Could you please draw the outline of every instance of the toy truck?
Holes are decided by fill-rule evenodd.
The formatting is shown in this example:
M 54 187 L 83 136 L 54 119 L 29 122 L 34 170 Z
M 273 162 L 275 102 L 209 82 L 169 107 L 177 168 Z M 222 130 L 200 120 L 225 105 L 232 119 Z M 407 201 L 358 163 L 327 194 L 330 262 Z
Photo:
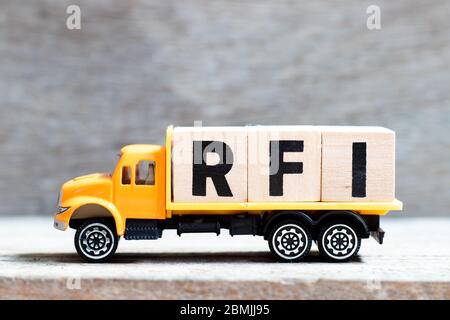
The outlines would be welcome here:
M 377 127 L 275 126 L 221 127 L 178 127 L 168 126 L 165 146 L 151 145 L 129 145 L 122 148 L 117 166 L 112 174 L 97 173 L 75 178 L 63 184 L 59 196 L 57 211 L 54 217 L 54 227 L 59 230 L 76 229 L 74 242 L 78 254 L 88 262 L 104 262 L 111 258 L 116 251 L 120 237 L 129 240 L 155 240 L 161 238 L 165 229 L 174 229 L 180 235 L 184 233 L 220 233 L 222 229 L 228 229 L 231 236 L 242 235 L 262 236 L 268 242 L 270 250 L 279 262 L 298 262 L 308 255 L 313 241 L 317 244 L 320 254 L 326 259 L 333 261 L 348 261 L 358 254 L 362 239 L 372 236 L 382 245 L 384 233 L 380 226 L 380 217 L 392 210 L 402 210 L 402 203 L 394 197 L 394 173 L 395 133 L 388 129 Z

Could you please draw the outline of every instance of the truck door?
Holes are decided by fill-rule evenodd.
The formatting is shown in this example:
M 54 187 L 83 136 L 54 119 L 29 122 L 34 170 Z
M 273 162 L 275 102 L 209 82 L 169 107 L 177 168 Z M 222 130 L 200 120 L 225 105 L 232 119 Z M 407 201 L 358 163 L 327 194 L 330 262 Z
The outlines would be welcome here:
M 165 168 L 158 168 L 158 165 L 164 166 L 164 162 L 160 162 L 150 158 L 143 158 L 141 159 L 122 164 L 120 181 L 116 184 L 115 197 L 115 203 L 121 215 L 127 218 L 142 219 L 161 219 L 165 218 L 164 208 L 160 206 L 164 197 L 165 181 L 157 171 Z

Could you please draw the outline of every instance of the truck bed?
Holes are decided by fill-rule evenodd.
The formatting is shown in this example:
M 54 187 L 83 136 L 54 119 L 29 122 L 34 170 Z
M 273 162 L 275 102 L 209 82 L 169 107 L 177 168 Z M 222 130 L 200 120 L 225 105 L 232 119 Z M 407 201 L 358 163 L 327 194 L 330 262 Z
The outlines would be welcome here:
M 312 211 L 333 210 L 347 210 L 356 211 L 361 214 L 382 215 L 394 210 L 402 210 L 403 203 L 395 198 L 393 202 L 250 202 L 228 203 L 219 202 L 209 203 L 208 202 L 202 203 L 198 202 L 194 203 L 176 203 L 172 201 L 172 176 L 171 163 L 172 135 L 173 127 L 169 125 L 166 135 L 166 208 L 169 217 L 172 213 L 179 214 L 194 214 L 197 212 L 204 214 L 230 213 L 229 214 L 240 212 L 255 212 L 277 210 L 308 210 Z
M 178 211 L 187 213 L 190 212 L 201 212 L 205 214 L 209 212 L 214 215 L 217 211 L 233 213 L 233 212 L 254 211 L 288 210 L 346 210 L 357 211 L 361 214 L 372 214 L 383 215 L 393 210 L 402 210 L 402 202 L 396 199 L 391 202 L 262 202 L 252 203 L 248 202 L 238 203 L 175 203 L 170 201 L 166 204 L 167 210 L 174 212 Z

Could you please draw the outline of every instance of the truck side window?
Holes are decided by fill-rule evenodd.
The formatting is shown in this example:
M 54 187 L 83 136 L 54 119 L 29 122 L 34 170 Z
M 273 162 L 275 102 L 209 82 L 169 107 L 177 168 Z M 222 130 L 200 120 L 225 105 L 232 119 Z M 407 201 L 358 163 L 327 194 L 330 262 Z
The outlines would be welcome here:
M 136 179 L 135 184 L 138 185 L 154 185 L 155 183 L 155 161 L 141 160 L 136 166 Z
M 131 182 L 131 173 L 130 175 L 131 168 L 129 166 L 125 166 L 123 167 L 122 168 L 122 176 L 121 181 L 123 185 L 129 185 Z

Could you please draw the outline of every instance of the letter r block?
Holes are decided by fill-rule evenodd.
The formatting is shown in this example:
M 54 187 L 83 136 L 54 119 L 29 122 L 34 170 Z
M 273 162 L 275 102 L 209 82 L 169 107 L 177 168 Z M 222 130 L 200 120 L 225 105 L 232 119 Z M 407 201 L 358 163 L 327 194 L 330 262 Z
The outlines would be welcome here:
M 249 202 L 314 201 L 320 201 L 321 149 L 321 134 L 318 128 L 311 126 L 256 126 L 248 128 L 248 196 Z
M 247 202 L 247 137 L 246 128 L 242 127 L 175 127 L 172 138 L 173 198 L 173 202 Z

